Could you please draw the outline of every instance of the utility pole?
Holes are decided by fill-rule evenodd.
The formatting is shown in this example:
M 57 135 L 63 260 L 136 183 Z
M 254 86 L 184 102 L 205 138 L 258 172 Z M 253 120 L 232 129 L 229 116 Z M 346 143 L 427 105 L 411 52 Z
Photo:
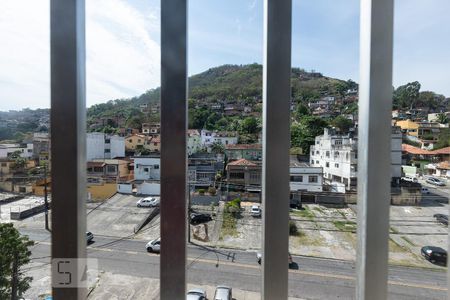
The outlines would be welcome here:
M 50 232 L 51 232 L 50 227 L 49 229 L 48 213 L 49 207 L 48 203 L 48 199 L 47 180 L 47 164 L 44 164 L 44 203 L 45 221 L 45 229 Z

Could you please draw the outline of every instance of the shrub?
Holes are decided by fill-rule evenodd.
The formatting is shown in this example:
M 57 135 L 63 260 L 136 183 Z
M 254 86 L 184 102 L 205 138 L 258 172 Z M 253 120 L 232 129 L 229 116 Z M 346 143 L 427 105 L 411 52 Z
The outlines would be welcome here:
M 298 234 L 298 230 L 297 226 L 294 221 L 289 221 L 289 235 L 293 235 L 294 236 Z
M 209 194 L 214 196 L 215 194 L 216 196 L 217 191 L 215 187 L 210 187 L 209 186 L 208 191 Z
M 233 200 L 226 203 L 225 206 L 225 211 L 232 214 L 234 216 L 235 216 L 240 212 L 241 206 L 240 204 L 241 202 L 240 198 L 237 198 Z
M 205 189 L 199 189 L 198 192 L 200 195 L 204 195 L 205 193 Z

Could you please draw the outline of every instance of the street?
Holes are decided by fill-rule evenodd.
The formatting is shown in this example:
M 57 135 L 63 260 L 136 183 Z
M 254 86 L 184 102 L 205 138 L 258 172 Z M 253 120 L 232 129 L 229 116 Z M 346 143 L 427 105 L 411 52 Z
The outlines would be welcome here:
M 217 249 L 190 244 L 188 248 L 188 259 L 187 266 L 189 283 L 200 285 L 214 285 L 225 284 L 237 289 L 259 292 L 261 283 L 261 268 L 256 261 L 256 252 L 226 249 Z M 354 299 L 355 273 L 354 264 L 350 262 L 331 259 L 323 259 L 300 256 L 293 256 L 294 264 L 289 271 L 289 296 L 305 299 Z M 157 279 L 159 275 L 159 255 L 147 253 L 145 249 L 146 241 L 96 235 L 92 244 L 88 246 L 88 257 L 98 259 L 98 264 L 101 271 L 117 274 Z M 420 268 L 396 267 L 389 268 L 389 299 L 446 299 L 447 288 L 445 271 Z M 49 272 L 50 238 L 49 234 L 41 229 L 20 229 L 21 233 L 27 235 L 38 243 L 32 248 L 32 268 Z M 50 276 L 44 272 L 40 272 L 39 276 Z

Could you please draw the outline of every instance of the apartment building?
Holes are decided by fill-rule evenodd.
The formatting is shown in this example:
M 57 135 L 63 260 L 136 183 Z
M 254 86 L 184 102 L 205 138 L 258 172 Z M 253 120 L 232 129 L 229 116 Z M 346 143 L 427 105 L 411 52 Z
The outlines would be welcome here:
M 228 132 L 212 131 L 203 129 L 202 131 L 201 129 L 201 142 L 203 146 L 209 149 L 212 144 L 216 142 L 219 142 L 225 146 L 231 144 L 237 144 L 238 140 L 238 136 L 237 133 L 233 132 Z
M 17 152 L 20 153 L 20 157 L 27 158 L 31 158 L 33 155 L 33 144 L 31 143 L 26 143 L 22 144 L 0 144 L 0 158 L 5 158 L 10 157 L 13 153 Z
M 334 130 L 326 128 L 324 134 L 315 138 L 315 143 L 310 150 L 310 162 L 311 166 L 319 167 L 323 167 L 324 180 L 328 183 L 336 182 L 345 184 L 347 190 L 355 189 L 357 184 L 358 158 L 358 140 L 356 134 L 341 135 L 334 132 Z M 394 183 L 399 183 L 401 176 L 402 133 L 398 127 L 393 127 L 391 137 L 391 178 Z
M 323 192 L 323 168 L 318 166 L 311 166 L 307 163 L 303 162 L 299 162 L 296 158 L 291 157 L 290 162 L 290 189 L 291 193 L 300 191 L 317 192 Z
M 202 149 L 202 144 L 200 134 L 198 130 L 196 129 L 189 129 L 187 132 L 188 139 L 187 140 L 187 151 L 188 155 L 194 154 Z
M 117 135 L 111 135 L 100 133 L 94 132 L 96 133 L 88 133 L 86 142 L 87 144 L 87 151 L 86 156 L 88 161 L 95 159 L 108 159 L 125 156 L 125 142 L 124 138 Z

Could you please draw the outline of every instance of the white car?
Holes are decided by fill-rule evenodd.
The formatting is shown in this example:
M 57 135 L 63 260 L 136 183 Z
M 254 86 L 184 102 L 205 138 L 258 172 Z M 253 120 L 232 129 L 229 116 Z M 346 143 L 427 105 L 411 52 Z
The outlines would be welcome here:
M 146 250 L 149 252 L 160 252 L 160 243 L 161 243 L 159 238 L 156 239 L 151 241 L 146 244 Z
M 206 291 L 200 288 L 196 288 L 188 291 L 186 300 L 207 300 Z
M 250 214 L 254 217 L 261 217 L 261 212 L 262 212 L 260 207 L 257 205 L 252 205 L 250 212 Z
M 143 198 L 138 201 L 137 203 L 137 207 L 154 207 L 159 206 L 160 201 L 158 198 L 152 197 L 146 197 L 148 198 Z
M 419 180 L 415 177 L 411 176 L 405 176 L 400 178 L 402 179 L 400 180 L 411 182 L 417 183 L 418 181 Z

